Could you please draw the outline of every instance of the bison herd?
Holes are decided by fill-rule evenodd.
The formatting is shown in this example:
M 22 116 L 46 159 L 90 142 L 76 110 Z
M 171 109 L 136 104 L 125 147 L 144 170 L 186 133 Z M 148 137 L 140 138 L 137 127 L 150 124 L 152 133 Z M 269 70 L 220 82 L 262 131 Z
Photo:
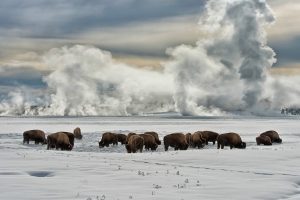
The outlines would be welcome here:
M 47 144 L 47 150 L 55 148 L 55 149 L 68 150 L 72 150 L 74 146 L 74 139 L 82 139 L 81 131 L 79 127 L 75 128 L 73 133 L 69 132 L 58 132 L 50 134 L 47 136 L 47 140 L 44 131 L 40 130 L 33 130 L 25 131 L 23 134 L 23 144 L 25 143 L 29 144 L 29 141 L 34 141 L 36 145 L 37 144 L 41 143 L 42 144 Z
M 168 151 L 170 146 L 176 150 L 185 150 L 189 148 L 202 148 L 210 142 L 214 145 L 217 141 L 217 149 L 224 149 L 224 146 L 229 146 L 231 150 L 233 148 L 246 149 L 246 143 L 242 141 L 240 135 L 232 132 L 221 134 L 211 131 L 198 131 L 194 133 L 172 133 L 163 137 L 163 143 L 165 151 Z M 142 134 L 138 134 L 131 132 L 126 135 L 109 132 L 104 132 L 99 143 L 99 148 L 109 147 L 109 145 L 117 145 L 120 143 L 125 146 L 128 153 L 142 152 L 143 149 L 148 150 L 155 151 L 161 143 L 158 134 L 155 132 L 146 132 Z M 74 146 L 74 139 L 82 139 L 81 129 L 78 127 L 74 129 L 73 133 L 69 132 L 58 132 L 50 134 L 46 137 L 45 133 L 41 130 L 31 130 L 23 132 L 23 143 L 29 144 L 29 141 L 33 141 L 37 144 L 47 144 L 47 150 L 51 149 L 72 150 Z M 282 143 L 282 140 L 277 132 L 272 130 L 261 133 L 256 139 L 257 145 L 271 145 L 274 143 Z

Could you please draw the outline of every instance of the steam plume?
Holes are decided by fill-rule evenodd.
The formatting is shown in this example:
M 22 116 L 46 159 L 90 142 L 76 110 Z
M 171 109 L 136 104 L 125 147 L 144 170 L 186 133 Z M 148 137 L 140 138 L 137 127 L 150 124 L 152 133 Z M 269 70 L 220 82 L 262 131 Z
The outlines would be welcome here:
M 229 112 L 234 112 L 240 110 L 250 110 L 258 104 L 264 99 L 264 91 L 266 78 L 268 75 L 268 71 L 275 61 L 275 54 L 272 49 L 266 46 L 266 36 L 264 27 L 274 22 L 274 17 L 271 10 L 264 1 L 254 0 L 238 0 L 234 1 L 224 0 L 210 0 L 206 6 L 206 12 L 199 22 L 201 28 L 212 36 L 198 41 L 196 47 L 182 46 L 176 48 L 170 52 L 174 59 L 170 64 L 178 87 L 175 97 L 177 109 L 184 113 L 197 114 L 197 109 L 202 106 L 209 109 L 210 112 L 218 110 Z M 184 95 L 186 100 L 181 100 Z
M 207 2 L 205 11 L 199 22 L 199 26 L 202 32 L 206 32 L 207 37 L 199 39 L 195 46 L 181 45 L 173 49 L 168 49 L 167 53 L 170 57 L 170 61 L 164 64 L 161 71 L 146 70 L 114 61 L 110 53 L 94 47 L 77 45 L 70 47 L 55 48 L 43 55 L 43 62 L 52 72 L 43 79 L 49 87 L 43 96 L 33 100 L 32 95 L 26 95 L 23 90 L 13 92 L 0 103 L 0 114 L 5 115 L 133 115 L 143 115 L 147 113 L 164 112 L 171 112 L 175 111 L 184 115 L 223 115 L 240 113 L 265 114 L 273 114 L 285 105 L 300 105 L 297 101 L 300 95 L 300 91 L 289 86 L 290 82 L 299 82 L 299 77 L 289 81 L 284 77 L 273 77 L 269 74 L 269 70 L 276 61 L 275 54 L 271 48 L 267 46 L 265 27 L 271 25 L 275 20 L 271 10 L 264 0 L 211 0 Z

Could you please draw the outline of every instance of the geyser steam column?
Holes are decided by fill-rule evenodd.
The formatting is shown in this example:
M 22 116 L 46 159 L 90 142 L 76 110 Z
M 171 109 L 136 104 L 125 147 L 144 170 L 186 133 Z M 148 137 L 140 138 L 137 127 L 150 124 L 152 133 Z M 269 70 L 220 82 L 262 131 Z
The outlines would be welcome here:
M 244 80 L 245 84 L 243 100 L 245 101 L 248 107 L 253 107 L 260 101 L 263 93 L 264 84 L 268 72 L 267 71 L 276 61 L 274 57 L 275 53 L 270 47 L 266 46 L 266 39 L 264 29 L 264 25 L 272 23 L 275 20 L 270 9 L 266 4 L 266 2 L 261 0 L 249 1 L 242 0 L 231 4 L 228 8 L 226 14 L 227 21 L 231 22 L 233 25 L 235 30 L 233 37 L 239 42 L 237 42 L 242 62 L 239 68 L 239 72 L 242 80 Z
M 205 114 L 218 115 L 224 112 L 247 111 L 252 111 L 256 109 L 266 97 L 264 93 L 265 82 L 268 75 L 268 70 L 276 61 L 275 54 L 271 48 L 266 45 L 266 36 L 264 28 L 275 20 L 271 10 L 264 0 L 209 0 L 205 8 L 205 12 L 199 21 L 200 29 L 204 32 L 206 36 L 198 41 L 195 47 L 183 45 L 167 51 L 175 59 L 167 64 L 166 71 L 173 74 L 176 85 L 176 91 L 174 95 L 174 99 L 176 103 L 176 109 L 183 114 L 198 115 Z

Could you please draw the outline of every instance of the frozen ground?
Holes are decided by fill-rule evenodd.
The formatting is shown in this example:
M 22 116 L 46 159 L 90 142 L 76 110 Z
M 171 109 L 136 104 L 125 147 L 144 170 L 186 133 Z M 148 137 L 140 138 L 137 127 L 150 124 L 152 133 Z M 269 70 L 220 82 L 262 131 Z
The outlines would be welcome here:
M 178 118 L 136 117 L 95 117 L 93 118 L 0 118 L 0 199 L 108 199 L 170 199 L 174 200 L 209 199 L 300 199 L 300 124 L 298 119 L 203 119 L 197 118 L 184 119 Z M 231 131 L 238 132 L 247 143 L 247 150 L 232 149 L 217 150 L 215 146 L 209 145 L 202 149 L 190 149 L 186 151 L 174 151 L 164 152 L 161 145 L 157 152 L 146 152 L 134 154 L 127 154 L 123 145 L 100 149 L 97 142 L 104 131 L 127 132 L 131 131 L 140 132 L 152 130 L 159 132 L 161 138 L 166 134 L 173 132 L 192 132 L 198 130 L 213 130 L 221 133 Z M 68 152 L 46 150 L 46 146 L 30 144 L 22 145 L 22 131 L 32 129 L 41 129 L 48 133 L 64 130 L 71 131 L 77 126 L 81 127 L 84 139 L 75 143 L 74 151 Z M 259 133 L 270 129 L 278 130 L 283 140 L 283 144 L 269 147 L 255 145 L 255 137 Z

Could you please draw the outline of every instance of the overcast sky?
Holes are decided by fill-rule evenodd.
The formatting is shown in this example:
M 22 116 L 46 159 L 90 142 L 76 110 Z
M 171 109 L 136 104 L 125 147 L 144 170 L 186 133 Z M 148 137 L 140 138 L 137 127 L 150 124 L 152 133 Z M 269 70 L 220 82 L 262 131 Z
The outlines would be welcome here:
M 182 44 L 194 44 L 200 36 L 198 30 L 197 23 L 202 11 L 205 0 L 105 0 L 71 0 L 0 0 L 0 90 L 21 85 L 36 86 L 44 87 L 40 77 L 48 71 L 38 61 L 40 55 L 54 47 L 60 47 L 64 45 L 81 44 L 93 45 L 102 49 L 111 51 L 114 57 L 125 62 L 143 66 L 148 65 L 157 65 L 162 60 L 166 59 L 165 51 L 168 47 L 172 47 Z M 269 45 L 276 51 L 278 60 L 276 68 L 300 68 L 300 31 L 299 20 L 300 0 L 268 0 L 277 18 L 277 23 L 268 30 L 268 37 Z

